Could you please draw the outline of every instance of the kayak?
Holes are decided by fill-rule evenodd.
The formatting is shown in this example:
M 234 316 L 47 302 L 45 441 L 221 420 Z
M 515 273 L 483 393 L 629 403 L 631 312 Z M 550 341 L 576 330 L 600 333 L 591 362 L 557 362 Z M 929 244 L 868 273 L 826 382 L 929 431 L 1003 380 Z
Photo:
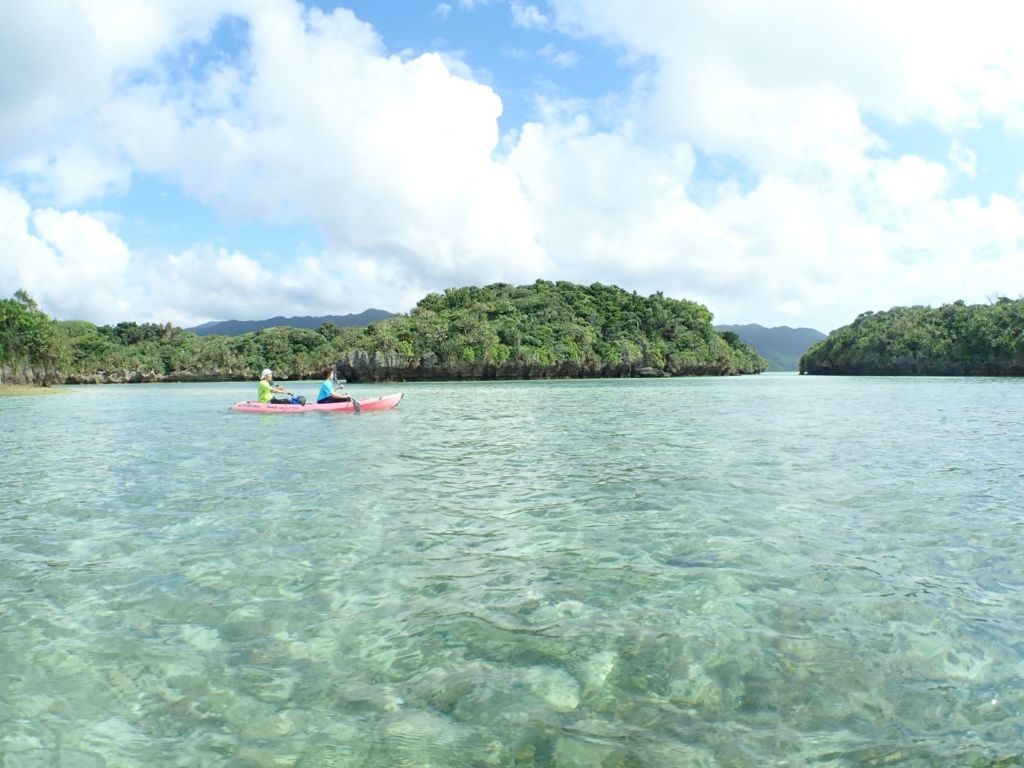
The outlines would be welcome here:
M 256 401 L 242 401 L 232 404 L 231 409 L 239 412 L 256 413 L 293 413 L 319 411 L 352 412 L 356 409 L 352 401 L 341 401 L 324 404 L 311 403 L 301 404 L 286 404 L 264 403 Z M 388 410 L 397 406 L 403 397 L 403 393 L 396 393 L 374 398 L 359 399 L 360 412 Z

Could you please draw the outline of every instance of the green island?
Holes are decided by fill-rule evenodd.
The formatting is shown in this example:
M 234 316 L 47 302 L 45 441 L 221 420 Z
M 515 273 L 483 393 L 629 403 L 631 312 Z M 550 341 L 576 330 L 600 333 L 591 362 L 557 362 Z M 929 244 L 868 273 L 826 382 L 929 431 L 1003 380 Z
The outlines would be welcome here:
M 984 305 L 967 305 L 961 300 L 937 308 L 918 306 L 893 308 L 887 311 L 863 313 L 852 323 L 831 332 L 828 337 L 810 348 L 801 359 L 800 372 L 806 374 L 861 375 L 1008 376 L 1024 376 L 1024 299 L 1013 300 L 1003 297 Z
M 611 285 L 540 281 L 525 286 L 499 285 L 453 288 L 426 296 L 408 313 L 356 328 L 341 328 L 325 322 L 319 329 L 272 328 L 235 336 L 200 335 L 169 324 L 124 322 L 100 326 L 82 320 L 60 321 L 48 317 L 23 290 L 0 302 L 0 368 L 5 383 L 36 384 L 183 381 L 223 381 L 255 379 L 262 368 L 272 366 L 278 379 L 313 379 L 332 364 L 350 381 L 415 381 L 757 374 L 767 369 L 766 361 L 734 333 L 715 331 L 710 310 L 694 301 L 671 299 L 658 292 L 646 298 Z

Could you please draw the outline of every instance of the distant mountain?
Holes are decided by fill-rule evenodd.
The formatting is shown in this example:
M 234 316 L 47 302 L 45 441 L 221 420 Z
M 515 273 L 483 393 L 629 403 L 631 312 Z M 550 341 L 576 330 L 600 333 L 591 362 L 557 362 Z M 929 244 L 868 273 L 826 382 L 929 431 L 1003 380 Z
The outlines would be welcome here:
M 188 329 L 201 336 L 210 335 L 222 335 L 233 336 L 273 327 L 290 327 L 316 330 L 327 321 L 339 327 L 353 327 L 365 326 L 371 323 L 393 317 L 394 313 L 372 308 L 358 314 L 293 317 L 287 318 L 279 316 L 264 320 L 238 320 L 212 321 Z
M 715 326 L 716 331 L 733 331 L 744 341 L 754 347 L 768 362 L 770 371 L 798 371 L 801 356 L 814 344 L 826 338 L 826 334 L 811 328 L 791 328 L 787 326 L 769 328 L 756 324 Z

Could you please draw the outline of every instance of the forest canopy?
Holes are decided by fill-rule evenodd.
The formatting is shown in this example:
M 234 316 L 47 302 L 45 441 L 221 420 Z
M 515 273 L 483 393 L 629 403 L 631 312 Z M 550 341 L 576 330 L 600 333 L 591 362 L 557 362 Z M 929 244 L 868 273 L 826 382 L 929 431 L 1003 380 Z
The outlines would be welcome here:
M 46 370 L 56 369 L 68 362 L 67 340 L 59 324 L 40 310 L 36 302 L 23 290 L 18 290 L 11 299 L 0 299 L 0 367 L 13 367 L 20 363 L 30 364 Z
M 969 305 L 959 301 L 936 308 L 918 306 L 893 308 L 887 311 L 863 313 L 852 323 L 834 331 L 823 341 L 810 348 L 801 360 L 801 372 L 815 374 L 939 375 L 1024 375 L 1024 299 L 1014 300 L 1002 297 L 989 304 Z
M 57 322 L 50 319 L 22 292 L 3 302 L 0 329 L 4 357 L 0 362 L 47 366 L 59 370 L 58 380 L 78 381 L 139 380 L 235 380 L 256 378 L 263 367 L 272 367 L 279 378 L 311 378 L 337 362 L 352 379 L 524 378 L 574 376 L 686 375 L 756 373 L 765 370 L 765 361 L 735 334 L 714 331 L 711 312 L 698 302 L 668 298 L 658 292 L 646 298 L 611 285 L 539 281 L 526 287 L 505 284 L 455 288 L 425 296 L 410 312 L 358 328 L 340 328 L 325 322 L 319 329 L 273 328 L 235 336 L 201 336 L 169 324 L 124 322 L 100 326 L 81 320 Z

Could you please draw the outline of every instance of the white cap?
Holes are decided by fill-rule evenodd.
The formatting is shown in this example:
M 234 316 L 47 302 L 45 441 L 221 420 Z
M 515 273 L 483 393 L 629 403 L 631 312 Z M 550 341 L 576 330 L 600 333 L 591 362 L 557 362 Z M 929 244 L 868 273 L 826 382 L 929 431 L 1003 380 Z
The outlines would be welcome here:
M 272 370 L 268 368 L 264 368 L 262 372 L 260 377 L 261 379 L 265 378 L 269 375 L 273 376 L 272 375 Z

